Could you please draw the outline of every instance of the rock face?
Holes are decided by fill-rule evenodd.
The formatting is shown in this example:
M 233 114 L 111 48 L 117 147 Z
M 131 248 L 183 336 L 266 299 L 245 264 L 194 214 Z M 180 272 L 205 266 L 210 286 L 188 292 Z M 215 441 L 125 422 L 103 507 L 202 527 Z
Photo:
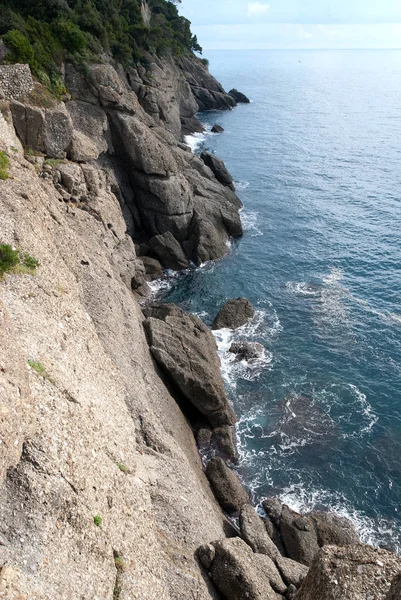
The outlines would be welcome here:
M 201 153 L 201 158 L 207 166 L 211 169 L 215 176 L 217 180 L 225 186 L 230 187 L 230 189 L 234 190 L 233 179 L 229 172 L 227 170 L 223 161 L 212 154 L 206 151 Z
M 234 513 L 239 511 L 248 501 L 248 495 L 237 477 L 233 472 L 220 457 L 215 457 L 207 464 L 206 474 L 211 484 L 216 497 L 221 506 L 229 513 Z
M 229 349 L 229 352 L 235 354 L 238 360 L 253 360 L 262 357 L 265 350 L 261 344 L 244 341 L 240 341 L 232 343 Z
M 246 543 L 239 538 L 235 538 L 211 543 L 215 551 L 210 552 L 208 557 L 211 561 L 208 570 L 209 575 L 215 585 L 227 600 L 242 600 L 246 599 L 253 600 L 275 600 L 276 596 L 270 584 L 269 574 L 262 568 L 264 556 L 261 563 Z M 200 552 L 205 556 L 205 550 Z
M 387 595 L 385 600 L 400 600 L 401 596 L 401 574 L 399 574 L 393 579 L 389 593 Z
M 223 305 L 212 325 L 212 329 L 216 330 L 224 328 L 235 329 L 247 323 L 247 322 L 254 317 L 255 311 L 250 302 L 244 298 L 240 298 L 236 299 L 230 300 Z
M 237 103 L 250 103 L 250 101 L 248 97 L 244 94 L 240 92 L 236 89 L 232 89 L 231 91 L 230 89 L 229 95 L 232 96 Z
M 364 545 L 358 545 L 341 548 L 330 546 L 323 548 L 315 558 L 297 596 L 297 600 L 339 600 L 358 600 L 369 598 L 376 600 L 384 600 L 389 592 L 393 577 L 401 571 L 401 559 L 395 555 L 384 550 L 380 550 Z

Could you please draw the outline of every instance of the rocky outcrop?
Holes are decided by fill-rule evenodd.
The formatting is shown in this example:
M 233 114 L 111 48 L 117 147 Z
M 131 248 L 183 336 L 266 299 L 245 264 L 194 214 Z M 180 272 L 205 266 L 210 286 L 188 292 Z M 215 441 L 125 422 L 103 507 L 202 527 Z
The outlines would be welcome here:
M 267 555 L 274 560 L 279 556 L 279 550 L 272 540 L 268 533 L 264 522 L 251 505 L 247 504 L 241 509 L 239 522 L 242 537 L 253 550 L 254 552 Z
M 237 513 L 249 500 L 248 495 L 238 478 L 220 457 L 215 457 L 207 463 L 206 474 L 212 487 L 216 497 L 223 509 L 230 513 Z
M 211 132 L 214 133 L 220 133 L 224 132 L 224 128 L 221 126 L 217 124 L 216 124 L 212 127 Z
M 229 95 L 238 103 L 250 103 L 250 101 L 248 97 L 244 94 L 236 89 L 232 89 L 231 91 L 230 89 Z
M 393 577 L 401 570 L 401 559 L 394 554 L 384 550 L 375 549 L 366 545 L 358 545 L 341 548 L 333 546 L 328 546 L 322 549 L 314 560 L 297 596 L 297 600 L 339 600 L 359 600 L 363 598 L 372 598 L 376 600 L 384 600 L 389 591 Z
M 234 190 L 233 178 L 227 170 L 223 161 L 212 154 L 206 151 L 201 153 L 201 158 L 204 162 L 212 171 L 219 182 L 233 190 Z
M 215 330 L 226 328 L 231 329 L 235 329 L 247 323 L 251 319 L 253 318 L 255 311 L 250 302 L 244 298 L 240 298 L 227 301 L 220 310 L 212 325 L 212 329 Z
M 154 358 L 162 368 L 168 378 L 179 390 L 186 400 L 196 408 L 208 421 L 213 428 L 217 428 L 221 431 L 215 438 L 217 446 L 220 441 L 223 454 L 229 458 L 234 458 L 236 453 L 233 438 L 228 432 L 223 436 L 224 428 L 230 428 L 235 422 L 236 418 L 227 397 L 220 371 L 220 362 L 217 354 L 216 343 L 213 335 L 198 317 L 185 313 L 174 305 L 163 305 L 154 307 L 149 307 L 145 312 L 148 317 L 145 323 L 150 349 Z

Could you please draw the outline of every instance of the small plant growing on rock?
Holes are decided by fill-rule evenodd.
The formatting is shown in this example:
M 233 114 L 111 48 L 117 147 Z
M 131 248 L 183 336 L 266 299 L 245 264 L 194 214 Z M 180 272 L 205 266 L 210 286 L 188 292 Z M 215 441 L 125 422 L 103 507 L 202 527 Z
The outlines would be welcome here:
M 102 517 L 100 515 L 96 515 L 93 517 L 94 523 L 97 527 L 101 527 L 102 523 Z
M 115 566 L 118 572 L 123 572 L 125 571 L 127 566 L 126 563 L 122 557 L 115 553 L 114 558 Z
M 38 260 L 33 257 L 28 253 L 19 251 L 8 244 L 0 244 L 0 279 L 3 278 L 6 273 L 21 274 L 29 274 L 34 275 L 40 264 Z
M 41 376 L 46 379 L 47 375 L 46 370 L 44 366 L 41 362 L 29 359 L 27 362 L 30 367 Z
M 121 471 L 126 474 L 130 473 L 128 468 L 125 464 L 121 463 L 116 463 L 116 464 L 120 471 Z
M 8 157 L 6 153 L 4 151 L 0 151 L 0 180 L 6 180 L 10 177 L 8 171 L 10 162 Z

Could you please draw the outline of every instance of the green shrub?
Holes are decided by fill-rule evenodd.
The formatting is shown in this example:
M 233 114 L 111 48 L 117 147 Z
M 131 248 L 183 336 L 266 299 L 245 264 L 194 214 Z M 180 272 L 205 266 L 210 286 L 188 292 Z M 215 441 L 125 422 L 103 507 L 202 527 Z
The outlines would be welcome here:
M 116 463 L 119 470 L 126 474 L 129 473 L 129 469 L 128 468 L 125 464 L 121 463 Z
M 1 151 L 0 152 L 0 180 L 7 180 L 9 176 L 8 169 L 9 169 L 9 165 L 10 163 L 9 158 L 5 152 Z
M 5 244 L 0 244 L 0 278 L 4 276 L 4 274 L 8 272 L 13 271 L 20 261 L 18 251 L 14 249 L 9 245 Z
M 202 64 L 207 67 L 209 67 L 209 60 L 207 58 L 203 58 L 201 59 L 200 59 Z
M 97 527 L 101 527 L 102 523 L 102 517 L 100 515 L 96 515 L 92 518 L 94 519 L 94 523 Z
M 18 30 L 15 29 L 10 31 L 3 36 L 3 40 L 10 52 L 6 58 L 8 62 L 17 63 L 28 63 L 34 71 L 37 67 L 37 64 L 35 60 L 33 47 L 27 37 Z
M 79 53 L 87 47 L 87 38 L 84 32 L 80 28 L 79 26 L 70 21 L 66 21 L 60 20 L 55 23 L 54 30 L 57 38 L 66 49 L 71 53 Z
M 47 378 L 47 375 L 46 370 L 44 366 L 41 362 L 35 361 L 31 359 L 27 361 L 29 366 L 43 378 Z

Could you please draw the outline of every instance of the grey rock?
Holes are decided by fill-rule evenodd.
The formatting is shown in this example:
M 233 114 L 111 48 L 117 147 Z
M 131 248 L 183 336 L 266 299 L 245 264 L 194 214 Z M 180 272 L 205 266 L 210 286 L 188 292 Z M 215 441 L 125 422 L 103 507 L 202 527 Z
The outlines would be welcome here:
M 150 349 L 155 359 L 182 393 L 208 420 L 214 426 L 234 425 L 236 418 L 227 398 L 220 370 L 220 363 L 217 353 L 216 343 L 213 335 L 198 317 L 183 312 L 177 307 L 166 309 L 164 318 L 149 317 L 145 323 Z
M 215 557 L 215 547 L 211 544 L 206 544 L 199 547 L 197 551 L 198 557 L 202 565 L 207 569 L 209 569 Z
M 264 554 L 260 554 L 256 553 L 254 556 L 254 560 L 256 564 L 262 572 L 266 575 L 273 590 L 279 594 L 285 594 L 287 590 L 287 585 L 283 580 L 277 567 L 272 559 L 268 556 Z
M 281 502 L 277 498 L 269 497 L 263 500 L 262 506 L 267 515 L 274 524 L 278 527 L 281 516 L 283 507 Z
M 253 318 L 255 311 L 250 302 L 244 298 L 239 298 L 227 301 L 220 310 L 212 325 L 212 329 L 215 330 L 224 328 L 235 329 L 247 323 L 251 319 Z
M 284 580 L 288 586 L 293 585 L 297 588 L 299 588 L 308 573 L 309 568 L 306 566 L 286 557 L 278 556 L 276 559 L 276 564 Z
M 74 131 L 73 132 L 71 143 L 68 149 L 68 155 L 71 160 L 78 161 L 83 161 L 96 160 L 100 154 L 108 150 L 108 144 L 106 137 L 108 130 L 108 122 L 106 113 L 102 108 L 79 100 L 67 102 L 66 107 L 71 117 Z
M 242 537 L 255 553 L 263 554 L 268 556 L 274 560 L 280 555 L 277 547 L 269 536 L 265 526 L 264 522 L 253 507 L 249 503 L 241 508 L 239 523 Z
M 287 600 L 295 600 L 298 591 L 296 587 L 292 584 L 290 584 L 287 589 L 287 591 L 286 596 Z
M 209 462 L 206 469 L 206 475 L 210 482 L 216 497 L 221 506 L 229 513 L 235 513 L 239 511 L 243 505 L 247 503 L 249 498 L 247 493 L 240 482 L 238 478 L 235 474 L 220 457 L 214 457 Z
M 369 598 L 380 600 L 384 599 L 389 591 L 393 577 L 399 573 L 401 568 L 401 558 L 390 552 L 361 544 L 343 547 L 326 546 L 320 550 L 313 562 L 296 598 L 300 600 L 353 600 L 359 600 Z
M 214 133 L 220 133 L 224 132 L 224 128 L 221 126 L 217 124 L 216 124 L 212 127 L 211 132 Z
M 360 540 L 352 522 L 343 517 L 340 517 L 332 513 L 314 511 L 314 512 L 309 513 L 316 525 L 318 537 L 318 542 L 320 546 L 329 545 L 343 546 L 355 544 L 359 544 Z
M 212 437 L 211 441 L 213 448 L 217 451 L 218 455 L 233 462 L 237 462 L 237 453 L 235 441 L 235 437 L 233 427 L 226 425 L 228 426 L 214 428 Z
M 275 600 L 275 594 L 271 587 L 268 573 L 261 569 L 257 557 L 247 545 L 239 538 L 221 540 L 213 543 L 215 550 L 215 556 L 209 568 L 209 575 L 215 585 L 227 600 Z
M 148 280 L 152 281 L 159 278 L 163 277 L 163 270 L 161 265 L 159 261 L 155 259 L 148 256 L 141 256 L 138 258 L 142 261 L 145 268 L 146 276 Z
M 189 267 L 189 262 L 180 244 L 169 231 L 161 235 L 155 236 L 149 241 L 150 253 L 156 256 L 157 258 L 164 267 L 168 269 L 181 270 L 185 269 Z
M 234 88 L 235 89 L 230 90 L 229 94 L 234 98 L 237 103 L 250 103 L 250 101 L 248 97 L 246 95 Z
M 200 156 L 206 165 L 211 169 L 215 176 L 218 181 L 224 185 L 234 189 L 233 181 L 232 177 L 226 168 L 223 160 L 220 159 L 214 155 L 204 150 Z
M 390 590 L 388 593 L 385 600 L 401 600 L 401 574 L 400 572 L 392 581 Z
M 284 504 L 279 525 L 279 530 L 284 546 L 289 557 L 296 561 L 308 566 L 312 563 L 313 559 L 319 550 L 319 546 L 315 524 L 312 518 L 306 515 L 300 515 L 292 510 Z
M 238 360 L 250 360 L 260 358 L 264 352 L 264 348 L 261 344 L 244 341 L 240 341 L 232 343 L 229 349 L 230 353 L 236 354 Z

